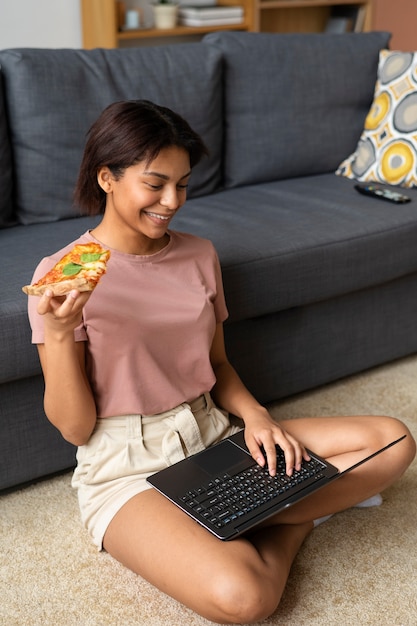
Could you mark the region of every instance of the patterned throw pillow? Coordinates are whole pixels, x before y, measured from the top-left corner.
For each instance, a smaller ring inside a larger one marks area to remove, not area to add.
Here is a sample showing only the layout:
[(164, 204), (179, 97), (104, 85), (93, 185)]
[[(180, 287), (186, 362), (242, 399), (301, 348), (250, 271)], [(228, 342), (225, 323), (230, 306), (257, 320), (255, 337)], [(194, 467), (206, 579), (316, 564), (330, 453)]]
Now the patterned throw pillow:
[(407, 187), (417, 187), (417, 53), (406, 53), (382, 50), (379, 57), (378, 77), (375, 89), (374, 100), (365, 122), (365, 126), (355, 152), (340, 164), (336, 174), (363, 181), (372, 181)]

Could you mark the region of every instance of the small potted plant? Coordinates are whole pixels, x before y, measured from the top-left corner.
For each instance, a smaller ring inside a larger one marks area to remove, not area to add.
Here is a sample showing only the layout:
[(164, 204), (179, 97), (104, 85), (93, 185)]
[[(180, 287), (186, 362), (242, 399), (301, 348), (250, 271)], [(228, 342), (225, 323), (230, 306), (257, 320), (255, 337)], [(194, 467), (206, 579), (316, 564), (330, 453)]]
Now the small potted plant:
[(176, 27), (178, 16), (178, 4), (172, 0), (158, 0), (152, 5), (153, 11), (155, 28), (160, 29), (168, 29)]

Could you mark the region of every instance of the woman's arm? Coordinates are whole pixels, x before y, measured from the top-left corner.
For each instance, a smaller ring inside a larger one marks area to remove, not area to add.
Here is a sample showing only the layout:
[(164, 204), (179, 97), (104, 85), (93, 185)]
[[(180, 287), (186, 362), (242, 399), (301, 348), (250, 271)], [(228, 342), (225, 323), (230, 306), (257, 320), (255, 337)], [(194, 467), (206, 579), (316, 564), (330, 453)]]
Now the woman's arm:
[(41, 297), (38, 306), (38, 313), (44, 316), (45, 334), (45, 343), (38, 345), (38, 349), (45, 382), (44, 406), (47, 417), (59, 430), (66, 440), (78, 446), (87, 442), (94, 428), (97, 418), (94, 398), (85, 372), (85, 342), (74, 342), (74, 330), (81, 321), (83, 307), (91, 294), (73, 291), (65, 299), (53, 297), (49, 291)]
[(210, 354), (211, 363), (216, 376), (216, 383), (212, 391), (213, 398), (218, 406), (243, 419), (245, 423), (245, 440), (252, 457), (262, 466), (266, 465), (262, 447), (266, 455), (270, 472), (273, 476), (276, 470), (276, 453), (275, 446), (279, 445), (285, 453), (288, 474), (292, 473), (294, 467), (299, 469), (303, 458), (310, 459), (303, 446), (290, 435), (282, 429), (269, 413), (266, 408), (260, 405), (245, 386), (227, 358), (224, 342), (223, 325), (218, 323)]

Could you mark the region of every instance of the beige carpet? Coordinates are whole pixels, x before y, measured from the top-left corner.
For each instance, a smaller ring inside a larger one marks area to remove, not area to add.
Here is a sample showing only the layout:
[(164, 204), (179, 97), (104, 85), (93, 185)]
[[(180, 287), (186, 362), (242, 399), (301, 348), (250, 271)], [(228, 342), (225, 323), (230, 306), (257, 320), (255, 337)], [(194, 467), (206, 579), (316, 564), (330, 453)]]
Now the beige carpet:
[[(0, 497), (0, 624), (7, 626), (207, 626), (211, 624), (158, 591), (105, 555), (97, 552), (80, 526), (76, 500), (70, 486), (70, 473)], [(364, 510), (355, 509), (339, 514), (313, 531), (296, 559), (280, 609), (262, 624), (270, 626), (417, 626), (417, 465), (415, 461), (404, 477), (384, 494), (382, 507)], [(272, 410), (276, 417), (305, 415), (363, 413), (395, 415), (403, 419), (417, 437), (417, 357), (412, 357), (276, 404)]]

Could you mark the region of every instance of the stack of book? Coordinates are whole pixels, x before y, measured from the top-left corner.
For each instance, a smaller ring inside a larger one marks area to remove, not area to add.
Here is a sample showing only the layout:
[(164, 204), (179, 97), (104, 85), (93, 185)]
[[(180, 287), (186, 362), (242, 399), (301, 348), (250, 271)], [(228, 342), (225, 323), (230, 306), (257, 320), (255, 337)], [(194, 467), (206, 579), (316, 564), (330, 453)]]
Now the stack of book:
[(218, 5), (212, 6), (184, 6), (180, 5), (179, 10), (179, 20), (180, 24), (188, 26), (215, 26), (237, 24), (242, 23), (244, 18), (244, 9), (240, 6), (223, 6)]

